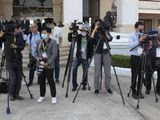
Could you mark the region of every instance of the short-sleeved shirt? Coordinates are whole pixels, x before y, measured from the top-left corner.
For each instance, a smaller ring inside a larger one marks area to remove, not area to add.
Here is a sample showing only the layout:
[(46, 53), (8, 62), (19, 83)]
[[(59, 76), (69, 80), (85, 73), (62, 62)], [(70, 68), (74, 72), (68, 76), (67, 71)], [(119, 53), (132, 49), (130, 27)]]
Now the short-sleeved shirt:
[[(28, 45), (31, 46), (31, 51), (30, 51), (32, 56), (35, 57), (35, 53), (36, 43), (38, 40), (42, 40), (41, 39), (39, 31), (37, 34), (33, 34), (32, 32), (32, 38), (31, 36), (30, 38), (31, 34), (28, 35), (27, 42)], [(31, 37), (31, 41), (30, 39)]]
[(56, 41), (57, 42), (57, 46), (58, 44), (59, 46), (60, 38), (62, 38), (62, 32), (61, 28), (57, 27), (54, 27), (54, 29), (52, 29), (52, 35), (51, 33), (50, 38)]

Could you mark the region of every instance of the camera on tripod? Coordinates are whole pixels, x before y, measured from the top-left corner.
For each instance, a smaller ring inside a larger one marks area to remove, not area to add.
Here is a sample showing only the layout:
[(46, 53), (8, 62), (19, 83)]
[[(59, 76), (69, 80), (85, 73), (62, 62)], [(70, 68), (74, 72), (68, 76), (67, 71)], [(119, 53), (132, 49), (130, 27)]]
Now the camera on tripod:
[(143, 40), (145, 41), (141, 43), (144, 44), (146, 43), (146, 44), (150, 42), (150, 41), (154, 42), (152, 41), (156, 40), (158, 32), (157, 34), (157, 31), (153, 31), (149, 32), (140, 32), (139, 35), (139, 39), (140, 37), (145, 35), (147, 37)]

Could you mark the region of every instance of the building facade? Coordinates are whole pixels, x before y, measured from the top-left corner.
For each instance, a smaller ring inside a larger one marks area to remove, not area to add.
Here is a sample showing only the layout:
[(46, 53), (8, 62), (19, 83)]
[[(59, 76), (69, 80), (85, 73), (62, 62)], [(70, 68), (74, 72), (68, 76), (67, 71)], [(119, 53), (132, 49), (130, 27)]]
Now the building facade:
[[(13, 15), (20, 16), (24, 14), (30, 19), (35, 19), (40, 18), (42, 19), (46, 17), (54, 17), (54, 18), (57, 23), (62, 22), (67, 26), (76, 19), (79, 21), (83, 21), (83, 19), (94, 18), (103, 18), (105, 15), (107, 11), (114, 11), (117, 17), (117, 26), (115, 30), (115, 31), (120, 32), (128, 33), (132, 32), (134, 28), (133, 27), (134, 23), (139, 19), (145, 22), (145, 30), (155, 29), (159, 24), (160, 26), (160, 2), (157, 0), (0, 0), (0, 14), (3, 14), (8, 20)], [(63, 28), (66, 29), (67, 31), (67, 28)]]

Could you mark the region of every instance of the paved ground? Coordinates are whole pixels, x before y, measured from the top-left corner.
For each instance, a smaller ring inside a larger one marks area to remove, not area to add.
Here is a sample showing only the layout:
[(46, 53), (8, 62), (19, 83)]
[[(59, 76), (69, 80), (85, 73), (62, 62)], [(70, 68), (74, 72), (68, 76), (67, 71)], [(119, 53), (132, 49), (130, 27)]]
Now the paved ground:
[[(160, 120), (160, 103), (155, 103), (154, 92), (152, 91), (150, 96), (145, 95), (145, 99), (140, 101), (140, 110), (137, 111), (133, 108), (137, 105), (137, 101), (131, 98), (127, 98), (127, 93), (129, 88), (130, 82), (130, 78), (121, 76), (119, 76), (120, 84), (121, 85), (126, 104), (127, 105), (123, 105), (119, 93), (116, 91), (119, 91), (118, 88), (116, 80), (114, 75), (113, 74), (112, 81), (112, 88), (114, 93), (112, 96), (106, 95), (104, 91), (104, 86), (99, 95), (95, 95), (94, 93), (93, 82), (93, 70), (90, 70), (89, 75), (89, 81), (91, 85), (91, 91), (80, 91), (80, 92), (77, 99), (75, 103), (72, 103), (73, 98), (75, 94), (75, 93), (71, 92), (71, 88), (70, 86), (69, 94), (69, 98), (65, 98), (66, 87), (61, 89), (61, 85), (57, 85), (57, 91), (58, 103), (53, 105), (54, 104), (51, 104), (50, 92), (48, 88), (47, 90), (46, 99), (43, 103), (39, 104), (35, 102), (39, 96), (39, 88), (37, 84), (33, 85), (31, 88), (31, 90), (34, 96), (34, 100), (31, 100), (29, 96), (25, 86), (22, 87), (21, 94), (26, 99), (23, 101), (19, 101), (11, 102), (11, 110), (12, 114), (10, 115), (6, 115), (5, 111), (6, 107), (6, 95), (0, 95), (0, 120)], [(81, 79), (81, 71), (80, 69), (78, 76), (79, 74), (79, 82)], [(62, 68), (61, 77), (62, 79), (64, 72), (64, 68)], [(27, 75), (28, 73), (26, 70), (25, 74)]]

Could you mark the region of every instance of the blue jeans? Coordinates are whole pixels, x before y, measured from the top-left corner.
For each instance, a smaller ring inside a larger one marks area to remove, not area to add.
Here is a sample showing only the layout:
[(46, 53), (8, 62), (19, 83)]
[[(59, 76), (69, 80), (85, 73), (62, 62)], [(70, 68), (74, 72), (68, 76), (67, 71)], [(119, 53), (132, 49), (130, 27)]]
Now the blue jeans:
[(57, 56), (55, 60), (55, 80), (59, 80), (60, 68), (60, 51), (58, 47)]
[[(88, 77), (88, 60), (84, 59), (77, 59), (73, 61), (72, 77), (72, 81), (73, 87), (76, 87), (78, 85), (77, 82), (77, 72), (78, 68), (82, 63), (83, 73), (82, 80), (84, 77), (84, 80), (82, 84), (84, 85), (82, 86), (86, 86), (87, 85)], [(87, 72), (86, 77), (85, 75), (85, 79), (84, 76), (85, 72)]]

